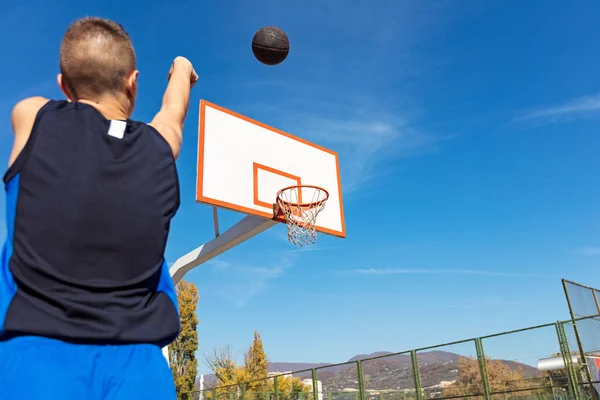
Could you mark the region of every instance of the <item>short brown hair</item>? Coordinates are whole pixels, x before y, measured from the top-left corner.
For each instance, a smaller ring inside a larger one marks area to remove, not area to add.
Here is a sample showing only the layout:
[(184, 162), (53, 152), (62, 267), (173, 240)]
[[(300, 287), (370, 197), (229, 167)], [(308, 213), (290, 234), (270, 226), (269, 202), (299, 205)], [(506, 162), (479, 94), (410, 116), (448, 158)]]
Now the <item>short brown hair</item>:
[(60, 49), (60, 68), (63, 79), (72, 96), (76, 99), (85, 97), (92, 99), (111, 93), (121, 93), (124, 89), (125, 79), (127, 75), (136, 69), (136, 56), (132, 43), (128, 34), (121, 25), (113, 21), (96, 17), (86, 17), (77, 20), (70, 25), (63, 38)]

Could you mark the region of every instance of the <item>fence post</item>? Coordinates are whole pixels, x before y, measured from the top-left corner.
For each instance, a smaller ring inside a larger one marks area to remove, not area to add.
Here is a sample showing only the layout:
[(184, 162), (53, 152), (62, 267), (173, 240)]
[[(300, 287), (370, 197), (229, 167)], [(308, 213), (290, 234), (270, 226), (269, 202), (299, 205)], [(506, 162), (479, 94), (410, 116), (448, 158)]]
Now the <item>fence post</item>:
[(278, 378), (277, 374), (274, 378), (274, 400), (279, 400), (278, 385)]
[(313, 390), (313, 400), (319, 400), (318, 395), (318, 387), (317, 372), (315, 368), (311, 369), (312, 380)]
[(595, 289), (589, 289), (592, 291), (595, 302), (597, 309), (599, 315), (600, 313), (600, 305), (598, 299), (597, 294)]
[(415, 387), (416, 400), (422, 400), (422, 392), (420, 380), (420, 373), (419, 371), (417, 355), (415, 350), (410, 351), (411, 358), (411, 362), (413, 371), (413, 375)]
[(359, 361), (356, 361), (357, 365), (357, 369), (358, 379), (359, 390), (360, 400), (366, 400), (366, 396), (364, 382), (364, 374), (363, 369), (362, 360), (358, 360)]
[(480, 371), (483, 388), (484, 392), (484, 397), (486, 400), (492, 398), (488, 378), (487, 368), (485, 356), (482, 341), (480, 338), (475, 339), (475, 344)]
[[(588, 369), (587, 365), (587, 361), (585, 358), (585, 354), (577, 326), (575, 314), (574, 314), (567, 286), (568, 282), (564, 279), (562, 279), (563, 287), (567, 301), (570, 313), (572, 320), (575, 337), (577, 342), (581, 361), (586, 372), (587, 378), (591, 383), (591, 376)], [(566, 339), (566, 331), (565, 334)]]
[(565, 367), (567, 373), (568, 385), (574, 399), (579, 400), (579, 385), (577, 377), (572, 362), (572, 355), (568, 344), (568, 340), (564, 326), (562, 322), (558, 321), (555, 326), (559, 343), (559, 347), (562, 354)]
[(243, 383), (241, 385), (241, 400), (245, 400), (246, 396), (246, 385), (247, 384)]
[(212, 391), (212, 400), (217, 400), (217, 392), (216, 388), (213, 388)]

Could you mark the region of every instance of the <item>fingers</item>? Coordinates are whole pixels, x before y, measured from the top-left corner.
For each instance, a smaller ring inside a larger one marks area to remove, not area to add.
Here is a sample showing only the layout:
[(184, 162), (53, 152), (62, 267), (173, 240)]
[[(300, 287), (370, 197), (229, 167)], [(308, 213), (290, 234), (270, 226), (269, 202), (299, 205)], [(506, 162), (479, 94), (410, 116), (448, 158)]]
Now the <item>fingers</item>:
[(192, 88), (195, 85), (199, 78), (199, 77), (194, 68), (192, 64), (186, 57), (179, 56), (174, 59), (169, 71), (168, 79), (170, 79), (173, 72), (175, 68), (184, 67), (190, 71), (190, 83)]
[(191, 87), (193, 87), (197, 82), (199, 78), (198, 75), (194, 69), (192, 67), (191, 80)]

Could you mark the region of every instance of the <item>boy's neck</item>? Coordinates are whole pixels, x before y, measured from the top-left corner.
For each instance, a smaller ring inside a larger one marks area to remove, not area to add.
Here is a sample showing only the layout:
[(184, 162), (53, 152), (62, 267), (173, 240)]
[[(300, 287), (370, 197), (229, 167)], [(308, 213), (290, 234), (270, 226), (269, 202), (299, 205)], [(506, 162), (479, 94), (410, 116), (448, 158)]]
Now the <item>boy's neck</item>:
[(96, 100), (79, 99), (76, 101), (90, 105), (97, 109), (104, 117), (110, 120), (125, 120), (129, 118), (130, 114), (126, 111), (127, 107), (119, 99), (113, 98), (102, 98), (104, 99)]

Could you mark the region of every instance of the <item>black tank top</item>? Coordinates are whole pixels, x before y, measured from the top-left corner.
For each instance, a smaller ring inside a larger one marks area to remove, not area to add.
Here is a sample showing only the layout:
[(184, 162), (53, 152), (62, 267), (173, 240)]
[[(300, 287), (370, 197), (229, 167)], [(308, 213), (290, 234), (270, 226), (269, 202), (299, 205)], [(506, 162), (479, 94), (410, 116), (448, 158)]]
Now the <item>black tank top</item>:
[(77, 342), (102, 343), (153, 343), (164, 346), (176, 338), (180, 327), (177, 300), (164, 255), (171, 220), (179, 206), (179, 189), (176, 167), (170, 146), (156, 130), (146, 124), (132, 120), (114, 121), (106, 119), (98, 110), (88, 104), (63, 101), (50, 101), (39, 111), (30, 137), (23, 150), (5, 174), (7, 235), (0, 262), (0, 339), (17, 335), (36, 335)]

